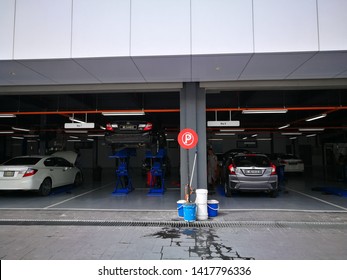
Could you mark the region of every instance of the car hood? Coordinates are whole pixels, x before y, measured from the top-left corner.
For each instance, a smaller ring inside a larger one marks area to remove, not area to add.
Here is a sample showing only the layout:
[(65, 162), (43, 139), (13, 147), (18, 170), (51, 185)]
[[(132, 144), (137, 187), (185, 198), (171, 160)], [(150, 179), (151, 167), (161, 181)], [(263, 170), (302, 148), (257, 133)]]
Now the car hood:
[(78, 156), (79, 155), (75, 152), (71, 151), (58, 151), (51, 155), (54, 156), (55, 156), (63, 158), (70, 162), (70, 163), (75, 164), (76, 160)]

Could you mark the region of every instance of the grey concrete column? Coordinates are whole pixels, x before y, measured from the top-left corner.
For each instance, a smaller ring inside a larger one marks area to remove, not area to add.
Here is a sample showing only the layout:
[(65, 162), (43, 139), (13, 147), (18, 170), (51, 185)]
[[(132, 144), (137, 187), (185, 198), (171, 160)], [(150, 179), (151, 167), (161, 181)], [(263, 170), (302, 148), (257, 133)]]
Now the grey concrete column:
[[(192, 186), (194, 188), (207, 189), (207, 170), (206, 137), (206, 94), (204, 89), (199, 88), (199, 83), (185, 83), (180, 93), (180, 130), (187, 128), (193, 129), (198, 135), (199, 140), (197, 145), (195, 148), (188, 150), (180, 148), (180, 166), (181, 188), (181, 198), (184, 199), (185, 190), (185, 186), (189, 184), (192, 176), (193, 174)], [(196, 155), (196, 162), (194, 171), (194, 175), (192, 172), (195, 155)]]

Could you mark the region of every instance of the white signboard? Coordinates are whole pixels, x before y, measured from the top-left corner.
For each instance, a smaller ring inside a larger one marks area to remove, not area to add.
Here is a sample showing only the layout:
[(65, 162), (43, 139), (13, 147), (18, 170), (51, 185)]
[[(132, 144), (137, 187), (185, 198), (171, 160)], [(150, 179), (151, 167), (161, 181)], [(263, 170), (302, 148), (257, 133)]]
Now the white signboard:
[(208, 121), (207, 124), (208, 127), (236, 127), (240, 126), (240, 121)]
[(95, 123), (65, 123), (64, 126), (65, 129), (80, 129), (93, 128), (95, 127)]

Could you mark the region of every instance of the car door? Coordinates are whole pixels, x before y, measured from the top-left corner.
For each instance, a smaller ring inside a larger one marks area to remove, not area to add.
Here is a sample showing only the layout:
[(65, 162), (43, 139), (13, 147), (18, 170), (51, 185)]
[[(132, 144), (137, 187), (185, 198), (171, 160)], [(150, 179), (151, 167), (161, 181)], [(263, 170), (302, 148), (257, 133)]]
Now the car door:
[(75, 171), (72, 164), (63, 158), (56, 157), (57, 165), (58, 169), (59, 167), (59, 174), (58, 172), (59, 178), (60, 183), (61, 181), (61, 185), (65, 185), (72, 184), (74, 181), (75, 175)]
[(62, 182), (63, 178), (62, 173), (62, 168), (58, 166), (58, 162), (56, 157), (49, 157), (51, 158), (47, 158), (44, 162), (47, 172), (47, 176), (49, 176), (52, 180), (52, 187), (55, 187), (60, 186), (64, 183)]

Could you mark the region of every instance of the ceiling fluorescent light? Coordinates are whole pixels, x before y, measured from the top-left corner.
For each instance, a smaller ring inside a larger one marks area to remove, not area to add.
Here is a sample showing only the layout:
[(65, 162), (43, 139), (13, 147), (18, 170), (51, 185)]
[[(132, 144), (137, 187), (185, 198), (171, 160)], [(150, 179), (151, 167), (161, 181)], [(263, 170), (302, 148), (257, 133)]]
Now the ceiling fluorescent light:
[(104, 134), (88, 134), (88, 137), (104, 137)]
[(280, 130), (280, 129), (284, 129), (290, 126), (290, 124), (287, 124), (285, 125), (277, 128)]
[(15, 132), (13, 131), (0, 131), (0, 134), (12, 134)]
[(328, 115), (326, 114), (323, 114), (319, 115), (306, 119), (306, 121), (311, 121), (326, 117)]
[(281, 135), (302, 135), (302, 133), (298, 132), (289, 132), (285, 133), (281, 133)]
[(297, 139), (297, 137), (291, 137), (288, 139), (293, 140)]
[(24, 138), (25, 137), (20, 137), (14, 136), (10, 138), (14, 139), (23, 140)]
[(288, 110), (286, 109), (263, 109), (265, 110), (260, 109), (254, 110), (256, 109), (247, 109), (242, 111), (242, 114), (256, 114), (273, 113), (287, 113)]
[(139, 115), (145, 115), (145, 112), (143, 111), (115, 111), (113, 112), (102, 112), (102, 115), (107, 116), (122, 116)]
[(221, 129), (218, 131), (223, 132), (242, 132), (246, 130), (244, 129)]
[(235, 136), (235, 133), (215, 133), (216, 136)]
[(270, 141), (273, 139), (269, 138), (257, 138), (257, 141)]
[(209, 138), (208, 141), (223, 141), (223, 139), (219, 138)]
[(29, 129), (20, 128), (16, 127), (12, 127), (13, 130), (21, 131), (28, 132), (31, 130)]
[(311, 135), (306, 135), (306, 137), (313, 137), (317, 135), (315, 134), (309, 134)]
[(324, 128), (299, 128), (299, 131), (304, 131), (302, 132), (307, 131), (323, 131), (326, 129)]
[(65, 133), (88, 133), (88, 131), (86, 130), (65, 130)]
[(87, 123), (84, 121), (80, 120), (73, 117), (69, 117), (69, 121), (70, 120), (74, 122), (83, 123)]
[(13, 114), (0, 114), (0, 118), (13, 118), (17, 116)]

